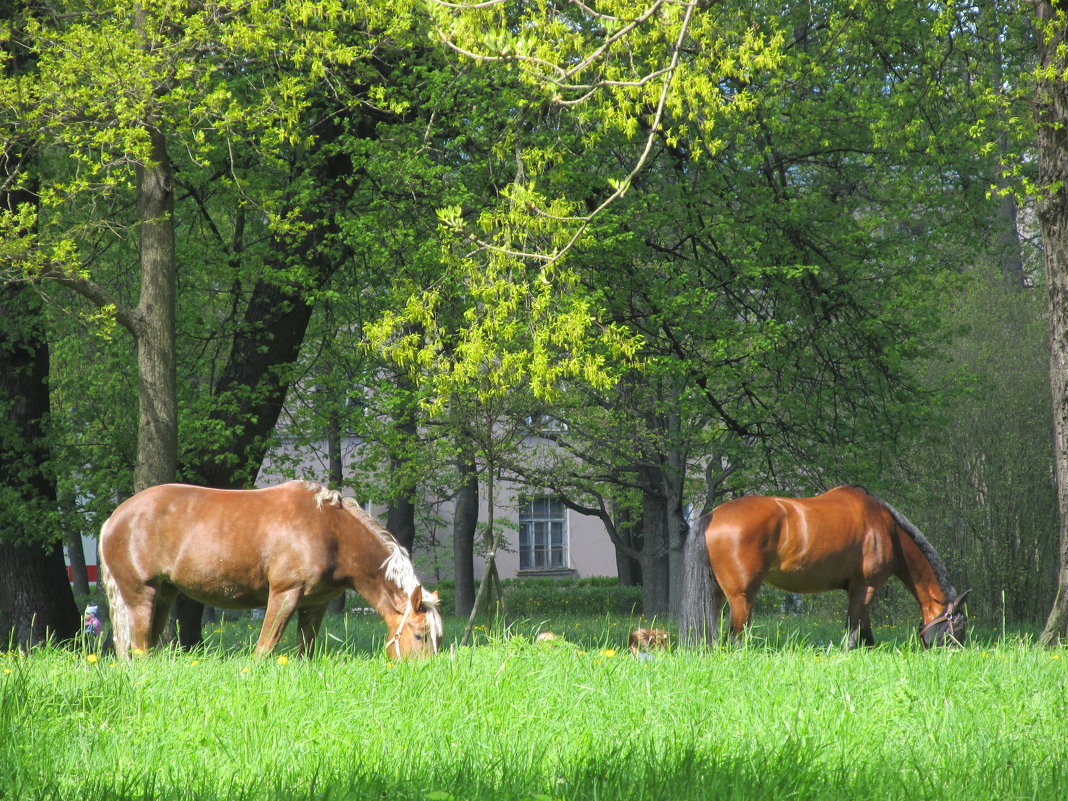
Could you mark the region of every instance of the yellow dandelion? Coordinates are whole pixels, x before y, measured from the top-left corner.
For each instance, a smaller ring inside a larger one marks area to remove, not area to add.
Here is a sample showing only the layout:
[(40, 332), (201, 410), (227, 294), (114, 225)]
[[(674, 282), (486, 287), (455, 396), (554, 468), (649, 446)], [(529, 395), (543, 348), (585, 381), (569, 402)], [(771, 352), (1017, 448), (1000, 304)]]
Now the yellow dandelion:
[(213, 633), (221, 633), (223, 629), (219, 628), (215, 628), (214, 630), (213, 628)]
[(243, 674), (245, 674), (249, 672), (249, 668), (246, 666), (244, 667), (242, 667), (241, 672)]
[(617, 655), (617, 651), (614, 649), (605, 649), (600, 652), (600, 655), (604, 657), (609, 658), (613, 657)]
[(132, 652), (134, 656), (139, 656), (144, 655), (145, 651), (140, 648), (134, 648)]
[(4, 674), (7, 675), (11, 674), (12, 672), (13, 671), (9, 668), (4, 668)]
[(89, 654), (87, 657), (87, 662), (90, 664), (94, 664), (98, 662), (98, 658), (97, 654)]
[(1055, 660), (1060, 658), (1060, 654), (1053, 654), (1051, 659), (1055, 659)]
[(285, 666), (289, 662), (288, 657), (284, 655), (280, 655), (277, 659), (277, 664)]
[(195, 666), (199, 665), (199, 660), (195, 660), (197, 659), (191, 661), (191, 666)]

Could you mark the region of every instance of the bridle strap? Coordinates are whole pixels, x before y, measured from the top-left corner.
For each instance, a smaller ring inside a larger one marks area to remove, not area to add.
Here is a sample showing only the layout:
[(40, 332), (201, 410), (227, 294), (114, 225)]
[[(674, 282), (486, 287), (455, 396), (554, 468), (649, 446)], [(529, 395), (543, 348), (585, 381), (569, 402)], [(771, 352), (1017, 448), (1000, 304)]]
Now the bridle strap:
[(386, 648), (387, 652), (392, 645), (396, 644), (398, 651), (397, 657), (400, 657), (399, 638), (413, 610), (411, 599), (409, 598), (406, 609), (392, 638), (386, 644)]
[(956, 635), (954, 618), (956, 614), (956, 610), (950, 611), (951, 606), (947, 605), (946, 611), (944, 611), (929, 622), (921, 626), (919, 633), (921, 637), (929, 631), (934, 626), (942, 622), (948, 622), (948, 634), (955, 640), (957, 639)]
[(972, 590), (970, 588), (946, 603), (944, 611), (929, 622), (921, 625), (919, 632), (921, 637), (932, 627), (937, 624), (943, 622), (948, 622), (948, 633), (951, 638), (959, 643), (960, 641), (957, 636), (956, 631), (956, 616), (961, 613), (960, 606), (963, 600)]

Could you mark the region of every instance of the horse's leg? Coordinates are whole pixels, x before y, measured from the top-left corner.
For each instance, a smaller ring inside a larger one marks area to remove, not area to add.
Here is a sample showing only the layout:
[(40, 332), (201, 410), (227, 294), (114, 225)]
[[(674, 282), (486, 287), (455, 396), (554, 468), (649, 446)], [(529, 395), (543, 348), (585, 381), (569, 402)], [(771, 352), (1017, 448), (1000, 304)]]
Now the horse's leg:
[[(128, 640), (127, 644), (131, 652), (147, 653), (153, 642), (153, 618), (157, 588), (145, 584), (136, 593), (131, 593), (132, 597), (124, 598), (126, 607), (129, 630)], [(120, 656), (124, 656), (117, 639), (116, 649)]]
[(726, 594), (730, 609), (730, 623), (731, 635), (735, 642), (741, 642), (746, 627), (750, 621), (752, 613), (753, 601), (760, 586), (758, 583), (755, 587)]
[(316, 637), (327, 608), (327, 604), (314, 607), (307, 607), (299, 610), (298, 619), (298, 643), (297, 656), (311, 656), (314, 651)]
[(269, 594), (268, 601), (260, 634), (254, 651), (258, 655), (263, 655), (268, 653), (276, 647), (300, 600), (302, 593), (302, 588), (298, 587), (286, 591), (278, 592), (272, 589)]
[(874, 640), (870, 619), (870, 606), (872, 602), (877, 588), (867, 584), (857, 584), (849, 587), (847, 591), (849, 599), (848, 612), (848, 649), (854, 649), (862, 642), (867, 646), (874, 646)]
[(723, 607), (727, 600), (724, 592), (718, 581), (713, 580), (713, 620), (716, 627), (716, 633), (717, 643), (721, 643), (724, 637), (723, 624)]
[(731, 637), (736, 643), (741, 642), (746, 627), (750, 621), (754, 602), (768, 570), (758, 554), (747, 553), (727, 553), (723, 559), (713, 560), (713, 573), (722, 594), (729, 604)]
[(158, 646), (168, 622), (170, 613), (178, 593), (177, 588), (169, 584), (162, 584), (156, 588), (152, 606), (149, 634), (149, 647)]

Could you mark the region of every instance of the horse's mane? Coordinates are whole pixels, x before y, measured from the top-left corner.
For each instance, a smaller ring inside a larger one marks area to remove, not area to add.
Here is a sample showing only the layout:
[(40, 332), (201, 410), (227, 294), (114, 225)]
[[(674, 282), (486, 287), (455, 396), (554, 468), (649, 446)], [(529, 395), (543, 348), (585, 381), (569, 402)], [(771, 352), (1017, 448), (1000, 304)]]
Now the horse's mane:
[[(385, 578), (409, 596), (421, 584), (415, 572), (414, 566), (405, 548), (399, 544), (391, 533), (375, 518), (364, 510), (355, 499), (343, 496), (339, 491), (331, 489), (317, 482), (303, 481), (303, 487), (313, 494), (319, 509), (325, 504), (345, 509), (371, 532), (387, 550), (389, 554), (383, 564)], [(437, 599), (433, 593), (423, 593), (424, 604), (436, 611)]]
[(913, 523), (906, 517), (887, 502), (860, 486), (855, 486), (854, 488), (865, 493), (886, 508), (902, 530), (912, 539), (931, 565), (940, 588), (948, 601), (956, 598), (957, 592), (950, 581), (945, 566), (936, 550)]

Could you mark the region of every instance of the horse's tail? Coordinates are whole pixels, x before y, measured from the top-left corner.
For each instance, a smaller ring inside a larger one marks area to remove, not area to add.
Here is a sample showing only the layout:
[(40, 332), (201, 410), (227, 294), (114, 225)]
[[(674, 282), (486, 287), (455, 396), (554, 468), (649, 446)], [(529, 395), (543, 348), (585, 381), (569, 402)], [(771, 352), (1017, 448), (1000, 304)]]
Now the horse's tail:
[(717, 644), (719, 638), (719, 605), (716, 601), (718, 587), (712, 571), (705, 538), (705, 531), (711, 519), (711, 513), (707, 513), (692, 529), (684, 547), (682, 595), (679, 611), (679, 639), (683, 645), (692, 647)]
[(113, 638), (116, 652), (121, 658), (128, 654), (130, 646), (130, 627), (129, 612), (125, 602), (122, 597), (108, 568), (102, 545), (106, 535), (109, 520), (104, 523), (101, 529), (100, 538), (98, 577), (104, 588), (108, 603)]

